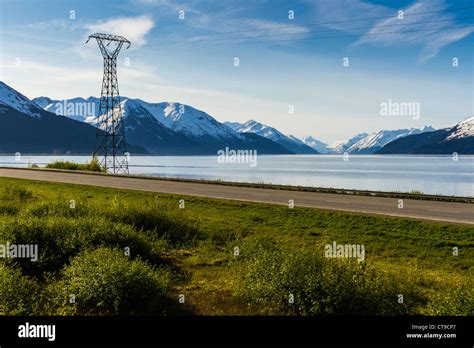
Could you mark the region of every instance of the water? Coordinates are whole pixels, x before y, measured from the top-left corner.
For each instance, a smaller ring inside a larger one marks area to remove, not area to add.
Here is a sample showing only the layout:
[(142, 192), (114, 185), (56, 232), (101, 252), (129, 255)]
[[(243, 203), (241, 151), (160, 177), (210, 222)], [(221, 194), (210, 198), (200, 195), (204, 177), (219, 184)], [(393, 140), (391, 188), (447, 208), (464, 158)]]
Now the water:
[[(376, 156), (372, 155), (362, 156), (350, 156), (346, 162), (342, 156), (332, 155), (288, 155), (271, 156), (259, 155), (256, 166), (252, 167), (248, 164), (232, 164), (218, 163), (217, 156), (134, 156), (130, 157), (130, 173), (146, 175), (259, 183), (266, 183), (320, 187), (399, 192), (419, 191), (428, 194), (463, 196), (474, 196), (474, 156), (460, 156), (456, 162), (452, 156), (425, 156), (393, 155)], [(90, 156), (22, 156), (20, 161), (15, 161), (15, 156), (0, 156), (0, 166), (26, 167), (29, 163), (42, 165), (61, 159), (82, 163), (90, 160)]]

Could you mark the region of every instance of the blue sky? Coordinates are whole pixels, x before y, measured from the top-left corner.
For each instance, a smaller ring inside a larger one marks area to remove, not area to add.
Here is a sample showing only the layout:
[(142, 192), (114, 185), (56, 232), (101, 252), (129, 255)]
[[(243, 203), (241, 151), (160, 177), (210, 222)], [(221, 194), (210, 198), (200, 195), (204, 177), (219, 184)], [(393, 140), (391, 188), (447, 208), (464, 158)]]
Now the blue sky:
[[(107, 32), (126, 36), (132, 43), (132, 48), (122, 51), (118, 62), (120, 91), (122, 95), (155, 102), (174, 101), (185, 103), (206, 111), (220, 121), (243, 121), (254, 119), (300, 137), (310, 135), (329, 143), (362, 132), (432, 125), (437, 128), (446, 127), (474, 114), (474, 71), (473, 66), (474, 34), (474, 9), (453, 10), (474, 5), (472, 0), (416, 0), (412, 1), (352, 0), (200, 0), (128, 0), (102, 1), (82, 0), (71, 1), (53, 0), (1, 0), (1, 46), (0, 79), (31, 98), (42, 95), (57, 99), (99, 94), (102, 75), (102, 58), (95, 42), (83, 44), (88, 35), (94, 32)], [(380, 115), (380, 104), (388, 101), (420, 103), (420, 118)], [(404, 11), (403, 19), (396, 18), (398, 9)], [(458, 67), (452, 66), (453, 58), (458, 58)], [(349, 59), (349, 66), (343, 66), (344, 57)], [(239, 67), (234, 66), (234, 58), (239, 58)], [(289, 11), (294, 11), (294, 19), (289, 19)]]

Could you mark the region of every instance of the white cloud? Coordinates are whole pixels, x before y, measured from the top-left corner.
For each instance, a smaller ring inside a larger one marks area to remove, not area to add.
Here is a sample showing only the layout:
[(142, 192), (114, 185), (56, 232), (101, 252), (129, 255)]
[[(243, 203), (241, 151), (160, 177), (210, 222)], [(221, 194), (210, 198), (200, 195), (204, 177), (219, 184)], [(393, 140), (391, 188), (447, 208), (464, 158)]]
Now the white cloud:
[[(402, 20), (395, 17), (380, 21), (364, 35), (360, 39), (356, 44), (376, 44), (385, 46), (405, 44), (418, 44), (422, 46), (420, 57), (420, 61), (426, 61), (436, 56), (443, 47), (462, 39), (474, 32), (474, 27), (455, 28), (458, 26), (463, 26), (457, 23), (453, 14), (449, 12), (439, 12), (437, 13), (429, 13), (413, 16), (405, 16)], [(403, 10), (406, 14), (442, 11), (446, 9), (445, 0), (420, 0)]]
[(86, 25), (87, 30), (91, 33), (98, 32), (103, 32), (105, 33), (123, 36), (133, 43), (131, 45), (137, 46), (141, 46), (146, 43), (145, 36), (154, 26), (154, 21), (148, 16), (140, 16), (138, 17), (121, 17)]

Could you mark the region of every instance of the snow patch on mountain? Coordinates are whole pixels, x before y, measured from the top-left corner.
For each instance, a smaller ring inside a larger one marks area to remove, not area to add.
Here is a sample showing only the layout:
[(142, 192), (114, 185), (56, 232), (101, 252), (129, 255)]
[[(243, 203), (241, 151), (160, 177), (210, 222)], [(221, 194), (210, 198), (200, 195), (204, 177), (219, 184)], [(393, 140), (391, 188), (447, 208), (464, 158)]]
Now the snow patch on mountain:
[(460, 122), (453, 127), (450, 131), (451, 134), (445, 139), (447, 140), (452, 140), (459, 139), (467, 137), (471, 137), (474, 136), (474, 116), (472, 116)]
[(8, 106), (18, 111), (33, 117), (37, 118), (41, 118), (40, 109), (37, 105), (22, 94), (18, 92), (4, 83), (5, 82), (0, 81), (0, 104)]
[(377, 132), (372, 133), (361, 139), (349, 147), (346, 151), (350, 153), (373, 153), (375, 152), (390, 142), (403, 137), (415, 134), (419, 134), (425, 132), (434, 131), (435, 129), (430, 126), (426, 126), (422, 129), (410, 128), (411, 129), (388, 130), (381, 130)]
[(219, 122), (207, 113), (187, 105), (174, 102), (150, 103), (137, 99), (135, 101), (145, 108), (160, 122), (168, 128), (174, 131), (195, 137), (210, 136), (214, 138), (230, 139), (231, 138), (242, 138), (239, 134)]
[(328, 147), (332, 151), (330, 152), (337, 154), (341, 154), (347, 151), (352, 145), (356, 143), (360, 140), (368, 136), (368, 134), (366, 133), (360, 133), (347, 140), (343, 140), (335, 142)]
[(311, 136), (308, 136), (302, 139), (303, 143), (304, 143), (317, 151), (322, 154), (328, 154), (332, 152), (332, 151), (328, 144), (325, 143)]
[(260, 123), (254, 120), (250, 120), (242, 124), (235, 122), (225, 122), (224, 124), (228, 127), (242, 134), (247, 133), (252, 133), (260, 136), (279, 144), (288, 150), (294, 153), (299, 154), (314, 154), (318, 152), (307, 145), (300, 139), (292, 135), (286, 135), (274, 128)]
[(292, 140), (288, 137), (276, 129), (272, 127), (262, 124), (254, 120), (250, 120), (242, 124), (235, 122), (225, 122), (224, 124), (231, 128), (237, 132), (242, 133), (253, 133), (261, 136), (276, 142), (283, 140)]

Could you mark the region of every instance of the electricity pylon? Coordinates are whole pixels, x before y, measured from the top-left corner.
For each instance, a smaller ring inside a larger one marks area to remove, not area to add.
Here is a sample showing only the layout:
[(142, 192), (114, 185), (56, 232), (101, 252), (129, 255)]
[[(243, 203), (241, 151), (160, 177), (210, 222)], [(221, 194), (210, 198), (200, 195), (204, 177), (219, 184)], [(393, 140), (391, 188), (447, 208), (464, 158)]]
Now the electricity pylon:
[[(98, 33), (88, 36), (87, 44), (91, 38), (95, 38), (97, 42), (104, 59), (104, 70), (100, 102), (99, 111), (97, 119), (97, 125), (96, 142), (94, 150), (94, 155), (101, 158), (101, 164), (105, 167), (107, 171), (116, 174), (129, 174), (128, 163), (128, 154), (126, 150), (126, 146), (117, 76), (117, 57), (124, 43), (128, 43), (127, 50), (131, 44), (128, 40), (121, 36)], [(107, 47), (112, 44), (111, 48)]]

